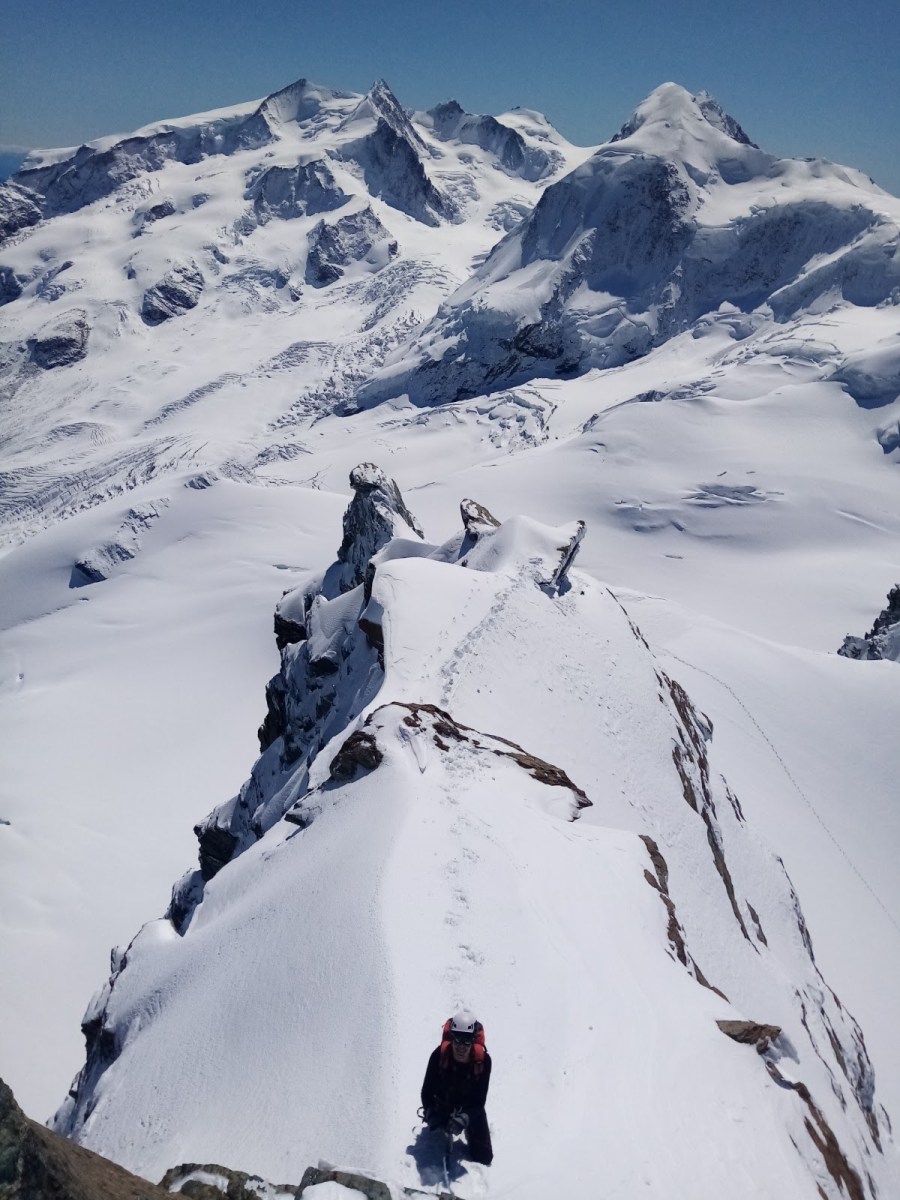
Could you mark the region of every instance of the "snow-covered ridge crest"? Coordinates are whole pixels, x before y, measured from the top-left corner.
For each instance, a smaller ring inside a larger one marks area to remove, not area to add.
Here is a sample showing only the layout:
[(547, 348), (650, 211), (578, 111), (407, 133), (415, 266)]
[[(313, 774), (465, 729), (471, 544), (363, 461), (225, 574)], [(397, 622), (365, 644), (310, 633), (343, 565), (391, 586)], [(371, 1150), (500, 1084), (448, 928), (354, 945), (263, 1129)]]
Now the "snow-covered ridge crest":
[[(56, 1119), (57, 1128), (155, 1179), (174, 1161), (220, 1162), (272, 1178), (292, 1178), (320, 1156), (402, 1183), (417, 1184), (418, 1140), (404, 1150), (435, 1017), (465, 1000), (485, 1016), (496, 1065), (489, 1106), (497, 1155), (487, 1187), (528, 1199), (546, 1196), (551, 1178), (560, 1194), (595, 1196), (598, 1177), (658, 1195), (794, 1194), (801, 1200), (887, 1197), (896, 1175), (896, 1155), (859, 1028), (819, 973), (796, 892), (711, 760), (713, 730), (682, 687), (660, 668), (635, 623), (605, 587), (570, 566), (582, 529), (553, 529), (521, 516), (504, 521), (466, 500), (463, 530), (442, 545), (388, 535), (356, 588), (340, 593), (335, 567), (292, 599), (306, 622), (282, 648), (281, 700), (244, 801), (251, 818), (244, 842), (163, 919), (146, 925), (128, 947), (86, 1015), (88, 1063)], [(315, 678), (330, 680), (333, 699), (308, 693)], [(471, 1195), (477, 1179), (462, 1177), (458, 1194)], [(367, 464), (360, 482), (385, 485)], [(137, 1127), (154, 1130), (147, 1143), (134, 1139)], [(525, 1023), (531, 1053), (519, 1053)]]
[(324, 107), (353, 98), (352, 94), (335, 91), (301, 79), (257, 102), (174, 121), (157, 122), (122, 138), (102, 138), (79, 147), (74, 152), (60, 151), (30, 157), (18, 172), (15, 181), (39, 196), (44, 217), (74, 211), (92, 203), (146, 172), (159, 170), (168, 160), (191, 165), (208, 157), (261, 148), (277, 140), (281, 126), (289, 122), (314, 122)]

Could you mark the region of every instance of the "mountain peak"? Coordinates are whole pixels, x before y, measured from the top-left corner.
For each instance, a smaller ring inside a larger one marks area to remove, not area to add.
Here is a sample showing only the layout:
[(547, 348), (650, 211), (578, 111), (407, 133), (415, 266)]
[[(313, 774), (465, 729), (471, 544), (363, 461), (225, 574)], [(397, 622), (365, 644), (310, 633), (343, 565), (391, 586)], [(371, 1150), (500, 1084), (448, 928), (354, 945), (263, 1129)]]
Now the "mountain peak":
[(695, 95), (677, 83), (667, 82), (654, 89), (636, 109), (630, 118), (609, 141), (616, 142), (629, 139), (640, 131), (650, 135), (657, 130), (665, 130), (666, 141), (671, 141), (671, 131), (675, 129), (704, 140), (711, 136), (708, 131), (714, 130), (741, 145), (757, 149), (737, 121), (723, 110), (717, 101), (706, 90)]
[(259, 112), (279, 124), (285, 124), (293, 121), (302, 122), (314, 117), (323, 105), (331, 101), (352, 99), (354, 94), (334, 90), (304, 78), (300, 78), (266, 97), (259, 105)]
[(411, 124), (405, 111), (384, 79), (377, 79), (357, 106), (342, 123), (345, 128), (357, 123), (368, 120), (383, 121), (395, 132), (419, 148), (424, 148), (423, 144)]

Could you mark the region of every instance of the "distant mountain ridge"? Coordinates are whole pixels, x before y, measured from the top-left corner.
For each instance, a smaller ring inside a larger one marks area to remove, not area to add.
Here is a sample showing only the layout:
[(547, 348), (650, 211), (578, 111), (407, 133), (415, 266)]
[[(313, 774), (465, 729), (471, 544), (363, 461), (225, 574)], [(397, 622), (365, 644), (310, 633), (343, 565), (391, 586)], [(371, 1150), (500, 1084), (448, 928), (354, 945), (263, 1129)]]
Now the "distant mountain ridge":
[(375, 381), (361, 390), (363, 403), (406, 391), (417, 404), (479, 395), (488, 387), (519, 383), (537, 375), (580, 373), (592, 367), (613, 367), (636, 358), (724, 306), (746, 314), (745, 333), (771, 320), (783, 323), (816, 306), (844, 303), (868, 307), (891, 302), (900, 287), (900, 205), (860, 174), (819, 160), (780, 160), (761, 151), (708, 94), (693, 96), (675, 84), (665, 84), (653, 92), (611, 141), (574, 172), (548, 187), (532, 214), (500, 244), (466, 284), (442, 304), (436, 316), (396, 351)]
[[(136, 359), (159, 401), (127, 435), (149, 472), (168, 471), (160, 440), (146, 435), (229, 379), (226, 391), (269, 369), (263, 363), (305, 359), (314, 371), (289, 404), (264, 419), (263, 427), (303, 424), (305, 414), (348, 405), (358, 384), (441, 297), (463, 281), (473, 258), (483, 258), (499, 235), (529, 212), (547, 183), (584, 157), (537, 115), (522, 112), (500, 119), (467, 114), (455, 103), (422, 115), (406, 111), (383, 80), (361, 96), (300, 80), (257, 102), (148, 126), (130, 136), (103, 138), (75, 149), (34, 153), (0, 192), (0, 297), (6, 333), (0, 348), (0, 388), (49, 432), (70, 388), (56, 372), (76, 370), (83, 379), (77, 394), (98, 390), (101, 425), (110, 369), (125, 387)], [(230, 339), (237, 356), (223, 372), (196, 372), (217, 341), (222, 322), (261, 322), (259, 335), (241, 349), (242, 338)], [(46, 509), (27, 473), (14, 476), (13, 499), (0, 512), (0, 520), (21, 531), (32, 513)], [(50, 511), (66, 511), (50, 497), (67, 491), (69, 439), (49, 470)], [(183, 383), (169, 370), (174, 344), (187, 337), (194, 366)], [(95, 456), (98, 485), (117, 474), (108, 447)], [(181, 462), (198, 452), (197, 467), (212, 466), (198, 445), (179, 454)], [(207, 351), (198, 355), (197, 331)]]
[[(289, 402), (274, 397), (252, 432), (262, 452), (276, 431), (297, 430), (323, 412), (348, 412), (406, 395), (419, 406), (487, 395), (541, 377), (569, 377), (634, 361), (687, 330), (699, 338), (720, 329), (752, 348), (775, 331), (832, 310), (846, 314), (894, 307), (900, 292), (900, 204), (858, 173), (820, 160), (781, 160), (763, 152), (712, 98), (668, 83), (655, 90), (611, 140), (593, 152), (570, 146), (541, 116), (522, 109), (498, 118), (468, 114), (454, 100), (422, 113), (407, 112), (382, 80), (363, 96), (299, 80), (260, 101), (168, 122), (68, 150), (33, 154), (0, 192), (0, 298), (7, 333), (0, 350), (0, 389), (31, 413), (31, 428), (49, 431), (72, 389), (54, 372), (78, 370), (78, 395), (96, 393), (102, 426), (107, 380), (127, 389), (135, 359), (152, 386), (144, 423), (127, 430), (143, 472), (168, 473), (175, 462), (195, 461), (198, 469), (254, 470), (253, 461), (209, 460), (206, 439), (192, 429), (177, 455), (159, 434), (200, 397), (272, 379), (270, 364), (304, 360)], [(817, 368), (865, 404), (900, 393), (900, 356), (894, 337), (877, 334), (877, 360), (861, 365), (839, 342)], [(17, 474), (0, 519), (18, 539), (33, 514), (70, 512), (67, 455), (48, 460), (48, 475)], [(122, 459), (114, 416), (104, 449), (79, 447), (96, 479), (95, 496), (105, 495)], [(198, 369), (212, 354), (224, 321), (260, 326), (252, 341), (232, 337), (224, 370)], [(189, 346), (193, 369), (169, 369), (180, 345)], [(890, 423), (877, 434), (887, 454), (897, 441)]]

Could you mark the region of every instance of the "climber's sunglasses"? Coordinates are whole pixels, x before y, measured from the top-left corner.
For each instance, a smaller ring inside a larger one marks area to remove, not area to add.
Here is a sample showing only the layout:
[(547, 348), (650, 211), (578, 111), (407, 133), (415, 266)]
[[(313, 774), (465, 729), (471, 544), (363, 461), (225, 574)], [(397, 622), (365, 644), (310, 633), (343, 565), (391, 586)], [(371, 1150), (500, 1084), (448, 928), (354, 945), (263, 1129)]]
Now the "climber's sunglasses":
[(451, 1035), (453, 1041), (458, 1044), (467, 1045), (473, 1044), (474, 1038), (474, 1034), (470, 1033), (453, 1031)]

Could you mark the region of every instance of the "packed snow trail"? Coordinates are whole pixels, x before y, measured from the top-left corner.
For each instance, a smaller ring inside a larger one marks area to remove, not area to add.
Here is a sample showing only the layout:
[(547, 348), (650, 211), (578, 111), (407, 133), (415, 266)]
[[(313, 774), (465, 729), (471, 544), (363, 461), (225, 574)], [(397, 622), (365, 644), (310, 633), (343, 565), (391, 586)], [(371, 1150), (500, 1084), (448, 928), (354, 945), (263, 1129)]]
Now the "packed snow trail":
[[(381, 614), (385, 684), (355, 725), (367, 747), (364, 769), (336, 765), (352, 743), (345, 731), (323, 747), (310, 770), (310, 787), (288, 814), (212, 879), (182, 938), (165, 919), (144, 927), (91, 1015), (115, 1051), (95, 1065), (57, 1120), (80, 1140), (153, 1178), (176, 1160), (236, 1162), (269, 1178), (292, 1178), (320, 1157), (383, 1178), (420, 1183), (414, 1147), (403, 1161), (424, 1069), (444, 1016), (465, 1002), (485, 1021), (495, 1067), (487, 1106), (496, 1157), (491, 1169), (453, 1181), (458, 1195), (590, 1197), (608, 1185), (693, 1200), (722, 1194), (836, 1196), (836, 1183), (806, 1130), (804, 1100), (769, 1074), (786, 1057), (852, 1164), (867, 1156), (876, 1129), (887, 1157), (869, 1168), (890, 1179), (897, 1159), (870, 1082), (859, 1031), (828, 991), (809, 956), (801, 912), (781, 865), (742, 821), (736, 800), (706, 766), (707, 728), (682, 691), (659, 670), (633, 622), (604, 587), (573, 572), (570, 591), (554, 600), (541, 589), (570, 533), (516, 518), (481, 538), (460, 563), (459, 539), (431, 552), (407, 542), (378, 556), (367, 612)], [(725, 1037), (715, 1021), (746, 1017), (775, 1023), (785, 1030), (764, 1056)], [(450, 711), (441, 707), (449, 664), (456, 664)], [(147, 1137), (134, 1139), (136, 1116)]]

